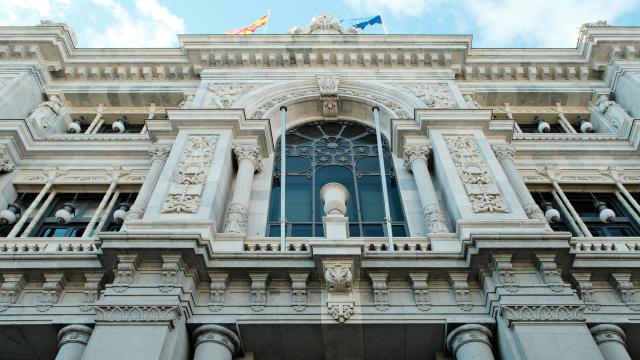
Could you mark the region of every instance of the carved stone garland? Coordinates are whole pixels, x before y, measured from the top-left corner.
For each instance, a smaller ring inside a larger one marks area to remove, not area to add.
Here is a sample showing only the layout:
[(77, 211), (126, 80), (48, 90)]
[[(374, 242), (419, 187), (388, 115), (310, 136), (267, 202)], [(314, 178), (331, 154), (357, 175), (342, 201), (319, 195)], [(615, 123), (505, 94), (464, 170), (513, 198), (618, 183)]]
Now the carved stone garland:
[(402, 86), (407, 90), (413, 94), (425, 104), (427, 108), (434, 109), (451, 109), (457, 107), (453, 96), (446, 83), (417, 83), (413, 84), (409, 84)]
[(178, 170), (174, 177), (174, 179), (164, 203), (163, 213), (196, 213), (203, 188), (211, 162), (211, 158), (215, 148), (217, 137), (213, 135), (189, 136), (181, 161), (178, 165)]
[(479, 150), (474, 137), (470, 135), (462, 136), (446, 136), (444, 138), (452, 157), (471, 204), (474, 213), (504, 213), (508, 212), (501, 195), (491, 175), (487, 164)]

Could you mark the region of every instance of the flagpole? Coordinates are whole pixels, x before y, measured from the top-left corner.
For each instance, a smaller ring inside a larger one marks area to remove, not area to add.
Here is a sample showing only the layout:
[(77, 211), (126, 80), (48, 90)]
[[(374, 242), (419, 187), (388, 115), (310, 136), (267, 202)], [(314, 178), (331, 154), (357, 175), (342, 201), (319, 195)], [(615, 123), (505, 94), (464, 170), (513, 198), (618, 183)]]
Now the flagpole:
[(386, 36), (387, 34), (388, 36), (388, 31), (385, 25), (383, 19), (382, 21), (382, 17), (380, 13), (381, 23), (381, 25)]
[(394, 245), (390, 212), (386, 181), (386, 173), (384, 161), (384, 156), (381, 137), (381, 133), (379, 121), (379, 109), (376, 105), (372, 110), (374, 114), (374, 122), (376, 134), (377, 149), (378, 155), (379, 165), (384, 205), (385, 219), (388, 241), (388, 248), (390, 252), (394, 252)]
[(266, 34), (269, 22), (270, 13), (270, 9), (268, 9), (267, 12), (267, 20), (263, 29), (263, 30), (262, 34)]

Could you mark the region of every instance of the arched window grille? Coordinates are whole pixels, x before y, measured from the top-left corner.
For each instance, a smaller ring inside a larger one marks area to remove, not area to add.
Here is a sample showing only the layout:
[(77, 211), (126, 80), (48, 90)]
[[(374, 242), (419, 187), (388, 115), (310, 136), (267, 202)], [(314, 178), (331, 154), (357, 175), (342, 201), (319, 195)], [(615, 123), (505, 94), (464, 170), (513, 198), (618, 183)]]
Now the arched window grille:
[[(384, 208), (380, 172), (377, 154), (375, 129), (357, 123), (341, 121), (323, 121), (304, 124), (288, 130), (286, 137), (286, 235), (293, 237), (324, 237), (322, 218), (324, 215), (322, 202), (319, 196), (320, 189), (328, 182), (339, 182), (349, 190), (349, 198), (346, 215), (349, 219), (349, 233), (351, 237), (370, 236), (386, 236)], [(384, 157), (393, 235), (402, 237), (408, 234), (392, 160), (387, 141), (383, 138), (383, 153)], [(267, 232), (269, 236), (280, 236), (280, 153), (279, 144), (276, 153)]]

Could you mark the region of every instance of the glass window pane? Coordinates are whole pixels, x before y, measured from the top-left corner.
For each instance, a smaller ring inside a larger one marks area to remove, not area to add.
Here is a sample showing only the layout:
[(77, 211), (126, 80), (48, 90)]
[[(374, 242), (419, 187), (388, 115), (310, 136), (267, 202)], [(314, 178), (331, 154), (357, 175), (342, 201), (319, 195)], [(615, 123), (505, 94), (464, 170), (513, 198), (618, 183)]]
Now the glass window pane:
[(388, 176), (387, 177), (387, 186), (389, 202), (390, 214), (392, 220), (397, 221), (404, 221), (404, 213), (403, 213), (399, 190), (397, 185), (397, 181)]
[(322, 224), (319, 224), (315, 225), (315, 237), (324, 237), (324, 229)]
[(305, 158), (301, 157), (293, 156), (287, 156), (286, 161), (286, 173), (301, 173), (307, 171), (311, 165), (309, 160)]
[(359, 170), (366, 173), (378, 173), (379, 175), (379, 161), (377, 157), (365, 157), (358, 160), (357, 159), (356, 165)]
[(286, 178), (286, 192), (285, 196), (286, 206), (286, 217), (288, 222), (296, 222), (311, 221), (312, 206), (312, 202), (311, 179), (305, 176), (292, 176), (288, 175)]
[(361, 212), (362, 214), (362, 221), (384, 221), (385, 214), (384, 213), (384, 206), (382, 190), (379, 176), (374, 175), (372, 176), (362, 176), (358, 181), (358, 186)]
[(268, 236), (271, 237), (279, 237), (281, 233), (280, 230), (280, 225), (278, 224), (276, 225), (269, 225), (269, 229)]
[(279, 179), (274, 179), (274, 183), (272, 188), (270, 202), (269, 221), (280, 221), (280, 186)]
[(342, 128), (342, 124), (335, 122), (327, 122), (322, 125), (322, 128), (325, 134), (329, 136), (337, 136)]
[(363, 236), (381, 237), (385, 236), (383, 226), (383, 224), (365, 224), (362, 226), (363, 230)]
[(312, 225), (310, 224), (292, 224), (290, 237), (304, 237), (311, 236), (312, 234)]
[(359, 224), (349, 224), (349, 236), (352, 237), (359, 237), (361, 236)]
[(298, 127), (296, 131), (297, 132), (302, 135), (311, 138), (318, 138), (323, 136), (322, 132), (320, 130), (317, 125), (313, 124), (309, 124)]
[(406, 237), (407, 235), (406, 230), (404, 225), (392, 225), (392, 230), (393, 236), (398, 237)]
[(350, 124), (345, 128), (341, 134), (344, 137), (349, 139), (367, 133), (368, 129), (365, 127), (360, 125)]

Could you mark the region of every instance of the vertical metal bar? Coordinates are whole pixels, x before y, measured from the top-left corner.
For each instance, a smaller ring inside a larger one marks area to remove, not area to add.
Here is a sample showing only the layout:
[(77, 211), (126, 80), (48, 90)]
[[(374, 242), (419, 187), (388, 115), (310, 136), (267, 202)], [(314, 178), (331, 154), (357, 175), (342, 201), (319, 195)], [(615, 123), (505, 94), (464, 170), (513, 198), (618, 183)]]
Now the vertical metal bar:
[(286, 131), (286, 114), (287, 108), (283, 106), (280, 107), (281, 117), (281, 131), (280, 144), (281, 148), (280, 179), (280, 227), (281, 236), (280, 243), (280, 250), (285, 253), (286, 250), (286, 223), (285, 210), (286, 170), (286, 147), (285, 149), (286, 143), (285, 139)]
[(388, 247), (390, 252), (394, 252), (394, 246), (390, 213), (386, 182), (386, 172), (384, 162), (384, 158), (379, 121), (379, 107), (373, 107), (374, 119), (375, 126), (377, 147), (381, 181), (382, 187), (384, 205), (385, 215), (385, 220), (387, 229), (388, 241)]
[(575, 221), (578, 226), (583, 234), (587, 237), (593, 237), (593, 236), (583, 221), (560, 187), (556, 180), (552, 181), (552, 185), (558, 195), (562, 200), (569, 211), (574, 218)]
[(640, 213), (640, 205), (626, 189), (620, 181), (619, 180), (615, 182), (618, 189), (619, 189), (622, 194), (626, 197), (628, 201), (639, 215)]

